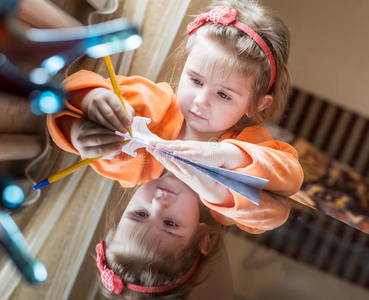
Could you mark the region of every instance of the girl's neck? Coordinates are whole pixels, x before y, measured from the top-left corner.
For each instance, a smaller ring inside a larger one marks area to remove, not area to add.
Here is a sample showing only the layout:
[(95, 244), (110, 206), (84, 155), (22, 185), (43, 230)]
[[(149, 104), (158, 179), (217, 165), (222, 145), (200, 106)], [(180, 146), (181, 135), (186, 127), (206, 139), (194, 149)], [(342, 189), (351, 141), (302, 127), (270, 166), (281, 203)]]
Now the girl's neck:
[(219, 133), (218, 131), (217, 133), (213, 132), (206, 132), (206, 133), (193, 130), (190, 126), (189, 127), (184, 119), (181, 129), (177, 138), (178, 140), (182, 140), (203, 141), (214, 141), (219, 139), (225, 132)]

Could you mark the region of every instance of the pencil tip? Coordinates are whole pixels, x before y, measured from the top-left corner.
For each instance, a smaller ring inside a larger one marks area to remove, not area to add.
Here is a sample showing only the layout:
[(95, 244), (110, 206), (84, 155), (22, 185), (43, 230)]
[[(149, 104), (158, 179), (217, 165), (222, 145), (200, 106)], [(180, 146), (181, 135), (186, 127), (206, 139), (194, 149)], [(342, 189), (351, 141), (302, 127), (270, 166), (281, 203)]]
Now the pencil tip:
[(50, 184), (49, 180), (47, 179), (46, 179), (42, 181), (37, 184), (32, 188), (35, 190), (37, 190), (46, 186)]

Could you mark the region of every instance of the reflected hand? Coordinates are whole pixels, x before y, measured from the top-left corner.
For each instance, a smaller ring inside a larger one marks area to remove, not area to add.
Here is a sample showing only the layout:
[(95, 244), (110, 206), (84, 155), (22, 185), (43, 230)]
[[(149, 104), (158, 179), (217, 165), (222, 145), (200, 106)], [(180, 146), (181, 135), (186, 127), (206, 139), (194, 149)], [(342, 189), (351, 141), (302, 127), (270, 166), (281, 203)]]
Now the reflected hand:
[(194, 168), (174, 158), (172, 158), (156, 150), (150, 148), (146, 148), (147, 151), (155, 157), (158, 161), (162, 163), (167, 170), (171, 172), (179, 179), (185, 183), (194, 191), (209, 202), (218, 204), (227, 205), (232, 205), (233, 201), (233, 197), (232, 196), (228, 189), (211, 178)]

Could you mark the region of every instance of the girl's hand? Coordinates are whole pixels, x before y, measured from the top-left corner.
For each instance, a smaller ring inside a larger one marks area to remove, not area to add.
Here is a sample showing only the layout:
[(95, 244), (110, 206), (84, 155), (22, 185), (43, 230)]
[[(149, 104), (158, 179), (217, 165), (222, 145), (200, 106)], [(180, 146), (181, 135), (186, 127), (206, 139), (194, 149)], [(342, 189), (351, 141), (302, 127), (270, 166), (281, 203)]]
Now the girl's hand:
[(208, 176), (190, 166), (185, 164), (174, 158), (172, 158), (156, 150), (149, 148), (145, 149), (154, 156), (158, 161), (162, 163), (167, 170), (171, 172), (179, 179), (185, 183), (194, 191), (209, 202), (222, 205), (223, 206), (234, 206), (233, 197), (227, 188), (217, 182)]
[(233, 169), (246, 166), (248, 161), (250, 159), (248, 155), (236, 146), (228, 143), (211, 142), (189, 141), (181, 141), (178, 140), (174, 141), (169, 141), (151, 142), (150, 144), (158, 148), (158, 149), (173, 153), (175, 155), (212, 166), (228, 169)]
[(123, 133), (127, 133), (127, 128), (131, 127), (133, 120), (134, 114), (134, 110), (128, 103), (124, 101), (127, 112), (126, 113), (122, 104), (120, 100), (116, 94), (112, 91), (104, 88), (96, 88), (87, 93), (83, 99), (81, 105), (83, 112), (88, 115), (89, 120), (101, 125), (111, 130), (115, 131), (117, 130)]
[(79, 152), (82, 157), (89, 158), (94, 158), (106, 154), (102, 159), (106, 159), (110, 160), (115, 158), (121, 151), (122, 146), (121, 142), (125, 139), (121, 137), (114, 134), (114, 132), (90, 121), (81, 119), (75, 121), (72, 125), (70, 138), (73, 145)]

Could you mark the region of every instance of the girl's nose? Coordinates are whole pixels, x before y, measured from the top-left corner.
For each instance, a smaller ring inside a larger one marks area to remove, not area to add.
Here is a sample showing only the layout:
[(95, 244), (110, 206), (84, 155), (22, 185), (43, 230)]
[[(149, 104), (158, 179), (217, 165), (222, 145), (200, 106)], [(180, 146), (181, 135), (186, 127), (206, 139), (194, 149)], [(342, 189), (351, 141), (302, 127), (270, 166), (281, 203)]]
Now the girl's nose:
[(197, 94), (194, 100), (194, 104), (195, 103), (199, 106), (204, 106), (202, 107), (209, 108), (210, 106), (210, 100), (209, 102), (207, 93), (203, 92), (205, 93), (201, 93)]
[(152, 201), (154, 205), (158, 206), (158, 208), (168, 208), (170, 205), (168, 194), (167, 192), (159, 190), (158, 193), (156, 193)]

